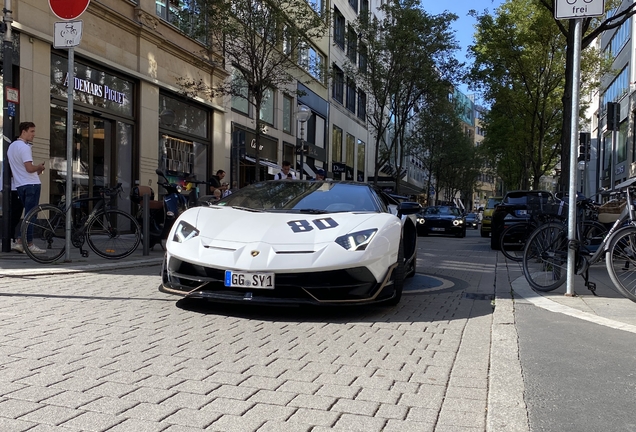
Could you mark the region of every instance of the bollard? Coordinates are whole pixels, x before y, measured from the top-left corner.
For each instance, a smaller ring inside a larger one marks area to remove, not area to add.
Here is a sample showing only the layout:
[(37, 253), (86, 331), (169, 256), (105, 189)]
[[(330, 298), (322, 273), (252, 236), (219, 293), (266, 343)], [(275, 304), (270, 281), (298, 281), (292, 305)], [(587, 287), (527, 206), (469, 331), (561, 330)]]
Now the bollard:
[(149, 234), (149, 216), (150, 210), (149, 208), (150, 194), (143, 194), (143, 225), (142, 229), (143, 241), (143, 256), (149, 256), (149, 245), (150, 241)]

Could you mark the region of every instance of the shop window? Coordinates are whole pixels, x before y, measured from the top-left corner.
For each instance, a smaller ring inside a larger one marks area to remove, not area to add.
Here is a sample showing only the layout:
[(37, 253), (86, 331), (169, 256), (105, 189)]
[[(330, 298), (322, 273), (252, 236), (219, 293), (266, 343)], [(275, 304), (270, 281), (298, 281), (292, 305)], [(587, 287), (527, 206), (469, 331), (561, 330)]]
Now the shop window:
[(335, 162), (342, 162), (342, 151), (343, 137), (343, 133), (342, 129), (334, 125), (332, 132), (332, 146), (333, 144), (332, 160)]
[[(363, 175), (365, 168), (365, 142), (360, 140), (357, 140), (357, 167), (358, 173)], [(358, 181), (362, 181), (364, 180), (360, 180), (358, 177)]]
[(198, 106), (181, 101), (160, 93), (159, 101), (160, 111), (160, 127), (164, 129), (208, 139), (208, 124), (208, 112)]
[(346, 135), (346, 159), (343, 161), (349, 166), (353, 168), (355, 161), (354, 155), (355, 153), (355, 146), (356, 140), (354, 136), (348, 133)]
[(164, 152), (163, 163), (163, 167), (164, 169), (181, 173), (194, 173), (194, 143), (191, 141), (187, 141), (165, 135), (161, 137)]

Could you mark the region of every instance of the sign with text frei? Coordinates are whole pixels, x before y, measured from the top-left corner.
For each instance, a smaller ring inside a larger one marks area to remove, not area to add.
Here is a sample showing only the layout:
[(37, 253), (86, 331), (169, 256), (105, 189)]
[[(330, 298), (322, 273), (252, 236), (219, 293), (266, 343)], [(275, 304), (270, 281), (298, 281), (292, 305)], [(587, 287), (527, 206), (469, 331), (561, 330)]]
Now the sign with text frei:
[(555, 19), (571, 19), (601, 16), (604, 14), (604, 0), (555, 0), (556, 4), (555, 11)]

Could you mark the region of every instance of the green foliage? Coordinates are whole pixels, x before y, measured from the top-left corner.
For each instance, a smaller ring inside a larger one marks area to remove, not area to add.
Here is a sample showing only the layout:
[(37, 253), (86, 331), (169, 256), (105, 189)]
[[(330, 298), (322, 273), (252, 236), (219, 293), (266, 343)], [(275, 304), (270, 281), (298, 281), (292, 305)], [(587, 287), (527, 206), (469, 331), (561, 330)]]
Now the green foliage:
[[(373, 15), (362, 15), (354, 25), (367, 49), (367, 69), (362, 71), (354, 64), (345, 65), (346, 74), (354, 78), (358, 87), (367, 94), (371, 109), (367, 110), (367, 121), (375, 138), (375, 177), (377, 182), (379, 168), (386, 163), (394, 165), (398, 174), (401, 170), (404, 158), (412, 154), (416, 147), (409, 137), (415, 113), (422, 101), (433, 94), (448, 94), (449, 83), (454, 80), (460, 67), (451, 54), (458, 48), (449, 24), (458, 17), (452, 14), (431, 15), (424, 11), (417, 0), (403, 0), (383, 4), (380, 8), (382, 18), (378, 19)], [(396, 189), (400, 180), (396, 177)]]
[(483, 144), (491, 165), (497, 167), (497, 172), (507, 186), (523, 188), (538, 187), (541, 176), (552, 172), (557, 161), (560, 150), (562, 115), (562, 98), (565, 81), (566, 40), (554, 25), (552, 16), (533, 0), (509, 0), (500, 6), (496, 15), (472, 13), (477, 20), (475, 44), (468, 48), (475, 61), (467, 78), (472, 88), (479, 90), (492, 108), (485, 122), (487, 134)]

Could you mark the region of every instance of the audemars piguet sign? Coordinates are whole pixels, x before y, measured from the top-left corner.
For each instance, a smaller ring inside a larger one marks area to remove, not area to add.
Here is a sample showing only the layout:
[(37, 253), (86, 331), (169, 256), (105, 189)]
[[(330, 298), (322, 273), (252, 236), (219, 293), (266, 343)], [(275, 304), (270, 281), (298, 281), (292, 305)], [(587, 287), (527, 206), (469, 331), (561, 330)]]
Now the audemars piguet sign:
[(556, 0), (555, 15), (555, 19), (570, 19), (591, 17), (598, 16), (602, 16), (604, 12), (604, 0)]

